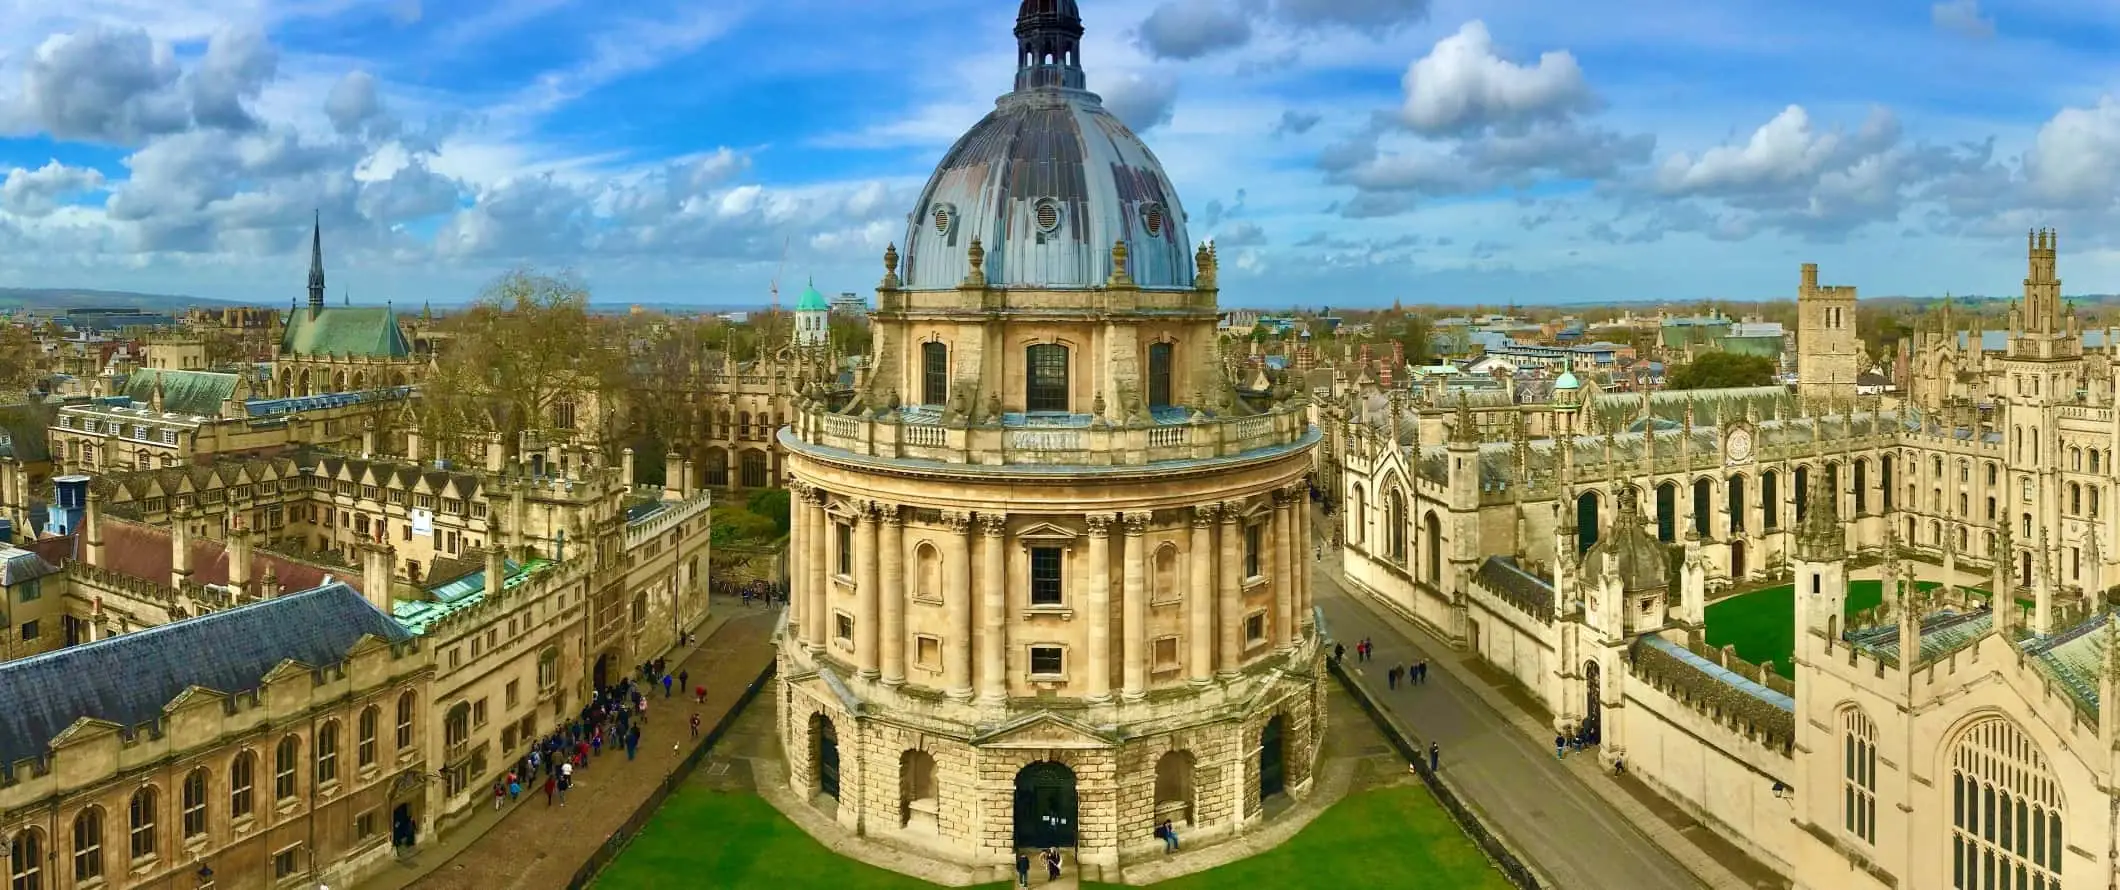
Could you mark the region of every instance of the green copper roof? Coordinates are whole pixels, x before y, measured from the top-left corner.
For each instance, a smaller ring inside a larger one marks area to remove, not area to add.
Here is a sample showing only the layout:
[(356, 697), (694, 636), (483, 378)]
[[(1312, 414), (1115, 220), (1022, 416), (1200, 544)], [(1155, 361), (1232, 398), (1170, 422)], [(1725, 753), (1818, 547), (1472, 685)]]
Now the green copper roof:
[(294, 309), (284, 331), (281, 346), (281, 354), (308, 356), (349, 356), (383, 358), (403, 358), (410, 355), (410, 346), (398, 323), (394, 312), (387, 307), (340, 306), (321, 308), (312, 319), (310, 310), (306, 307)]
[(830, 305), (826, 298), (814, 287), (814, 281), (812, 280), (800, 297), (794, 311), (801, 312), (830, 312)]
[(156, 384), (159, 380), (163, 388), (162, 412), (214, 417), (219, 414), (222, 402), (234, 393), (239, 376), (232, 373), (180, 370), (142, 369), (129, 374), (124, 395), (140, 405), (151, 405)]

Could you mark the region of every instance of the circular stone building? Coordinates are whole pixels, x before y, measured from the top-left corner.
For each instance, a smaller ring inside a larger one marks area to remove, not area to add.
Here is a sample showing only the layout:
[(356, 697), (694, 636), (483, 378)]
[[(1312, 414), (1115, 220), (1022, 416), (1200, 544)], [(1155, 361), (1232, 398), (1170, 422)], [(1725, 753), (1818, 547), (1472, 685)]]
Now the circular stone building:
[(1187, 843), (1233, 834), (1258, 820), (1276, 796), (1307, 793), (1324, 722), (1323, 671), (1309, 600), (1308, 474), (1317, 437), (1295, 392), (1249, 389), (1218, 346), (1214, 249), (1187, 241), (1185, 212), (1155, 156), (1084, 87), (1075, 0), (1024, 0), (1016, 27), (1019, 67), (1013, 91), (949, 150), (910, 215), (905, 252), (886, 250), (868, 371), (850, 397), (811, 393), (779, 437), (795, 496), (791, 609), (779, 645), (780, 730), (794, 790), (853, 832), (978, 868), (1008, 868), (1018, 847), (1073, 846), (1087, 876), (1114, 875), (1122, 860), (1162, 852), (1153, 829), (1169, 818)]

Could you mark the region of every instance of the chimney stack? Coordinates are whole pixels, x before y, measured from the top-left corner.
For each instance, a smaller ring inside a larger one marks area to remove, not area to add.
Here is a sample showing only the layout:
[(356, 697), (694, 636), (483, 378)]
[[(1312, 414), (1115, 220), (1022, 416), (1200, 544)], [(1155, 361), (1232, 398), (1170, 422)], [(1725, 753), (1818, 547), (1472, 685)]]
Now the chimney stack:
[(192, 579), (191, 535), (190, 526), (195, 514), (188, 508), (178, 510), (173, 516), (171, 523), (171, 587), (181, 587)]
[(674, 451), (666, 453), (665, 490), (665, 499), (675, 500), (683, 498), (687, 481), (684, 477), (684, 464), (680, 455)]
[(245, 601), (245, 594), (249, 592), (252, 556), (252, 532), (244, 527), (238, 526), (230, 529), (226, 543), (227, 573), (227, 582), (237, 602)]
[(484, 574), (486, 596), (490, 599), (496, 598), (504, 591), (507, 571), (504, 550), (497, 542), (487, 549), (486, 566)]
[(359, 547), (362, 557), (362, 590), (366, 599), (387, 614), (391, 611), (394, 601), (392, 594), (392, 581), (395, 569), (395, 549), (387, 544), (362, 543)]

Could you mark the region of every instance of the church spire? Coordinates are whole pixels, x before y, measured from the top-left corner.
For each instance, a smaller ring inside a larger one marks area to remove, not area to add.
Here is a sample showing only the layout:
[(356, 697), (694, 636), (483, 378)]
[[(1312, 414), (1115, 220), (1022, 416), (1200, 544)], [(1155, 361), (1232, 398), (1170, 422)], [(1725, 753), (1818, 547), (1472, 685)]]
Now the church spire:
[(1022, 0), (1014, 33), (1018, 40), (1018, 70), (1015, 80), (1015, 91), (1022, 92), (1041, 88), (1086, 89), (1086, 81), (1080, 62), (1081, 39), (1084, 32), (1076, 0)]
[(321, 235), (320, 212), (318, 212), (313, 223), (312, 244), (312, 254), (308, 282), (309, 309), (312, 318), (324, 308), (325, 290), (325, 281), (321, 251)]
[(1845, 558), (1845, 534), (1839, 517), (1835, 494), (1825, 475), (1814, 468), (1809, 474), (1804, 515), (1798, 524), (1796, 548), (1797, 559), (1807, 562), (1832, 562)]

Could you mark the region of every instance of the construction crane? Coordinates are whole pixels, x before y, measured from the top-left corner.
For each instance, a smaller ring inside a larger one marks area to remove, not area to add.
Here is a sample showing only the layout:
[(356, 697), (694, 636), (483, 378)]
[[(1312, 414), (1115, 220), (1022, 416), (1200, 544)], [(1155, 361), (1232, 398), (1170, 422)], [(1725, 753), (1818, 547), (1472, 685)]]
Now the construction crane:
[(767, 325), (772, 325), (777, 322), (780, 308), (779, 289), (779, 282), (784, 272), (791, 236), (784, 238), (783, 251), (770, 286), (771, 301)]

